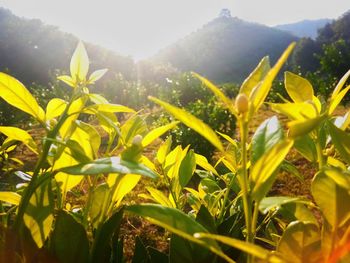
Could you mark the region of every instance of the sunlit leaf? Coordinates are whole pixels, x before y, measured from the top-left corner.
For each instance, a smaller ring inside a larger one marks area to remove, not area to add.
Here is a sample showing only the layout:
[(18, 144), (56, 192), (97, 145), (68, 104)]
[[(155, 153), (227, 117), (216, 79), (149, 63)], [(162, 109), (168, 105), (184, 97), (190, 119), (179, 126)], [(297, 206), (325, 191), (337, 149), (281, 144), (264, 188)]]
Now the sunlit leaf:
[(268, 73), (261, 84), (252, 91), (250, 96), (250, 100), (252, 103), (251, 111), (250, 115), (252, 116), (252, 114), (258, 110), (265, 100), (270, 90), (273, 81), (292, 51), (295, 46), (295, 42), (291, 43), (273, 67)]
[(300, 76), (290, 72), (285, 72), (285, 87), (288, 94), (292, 99), (295, 103), (307, 101), (312, 101), (314, 97), (314, 91), (312, 86), (310, 82)]
[(46, 120), (50, 120), (56, 117), (61, 115), (64, 111), (67, 105), (67, 104), (64, 100), (57, 98), (53, 98), (55, 99), (50, 100), (46, 108)]
[(282, 263), (284, 260), (278, 256), (274, 254), (273, 255), (270, 251), (259, 246), (251, 243), (248, 243), (244, 241), (221, 235), (217, 235), (204, 233), (197, 233), (196, 232), (195, 237), (199, 239), (210, 239), (214, 240), (219, 241), (227, 245), (245, 252), (254, 256), (260, 259), (264, 260), (264, 262)]
[(107, 158), (98, 159), (92, 162), (84, 164), (80, 164), (60, 169), (60, 171), (66, 173), (74, 175), (93, 175), (109, 173), (134, 174), (137, 174), (152, 178), (154, 179), (158, 177), (158, 175), (147, 167), (141, 164), (127, 161), (123, 160), (118, 157), (111, 157)]
[(208, 162), (207, 158), (201, 155), (195, 153), (195, 156), (196, 164), (201, 167), (208, 171), (212, 172), (213, 174), (218, 175), (218, 173), (214, 167)]
[(136, 112), (132, 109), (122, 105), (116, 104), (102, 103), (100, 104), (96, 104), (86, 107), (83, 111), (84, 113), (91, 114), (96, 114), (97, 110), (98, 111), (106, 113), (132, 113)]
[(60, 134), (62, 138), (65, 138), (70, 135), (70, 133), (74, 130), (76, 126), (74, 125), (73, 124), (78, 117), (78, 116), (80, 112), (83, 108), (86, 101), (87, 100), (83, 98), (79, 98), (75, 100), (74, 100), (72, 104), (71, 104), (67, 113), (69, 117), (66, 119), (59, 131)]
[(63, 76), (58, 76), (57, 79), (60, 80), (65, 83), (69, 86), (74, 88), (76, 85), (74, 79), (71, 78), (73, 77), (66, 75), (61, 75)]
[(283, 131), (279, 122), (276, 116), (271, 118), (264, 121), (257, 129), (255, 133), (252, 138), (252, 153), (251, 160), (253, 164), (264, 154), (283, 138)]
[(6, 191), (0, 191), (0, 201), (1, 201), (14, 205), (19, 205), (19, 204), (21, 200), (21, 196), (18, 194), (14, 192)]
[(338, 128), (333, 124), (329, 122), (329, 130), (332, 140), (333, 143), (336, 149), (339, 153), (342, 158), (349, 164), (350, 164), (350, 134)]
[(187, 185), (191, 178), (195, 170), (196, 166), (196, 158), (194, 153), (193, 150), (190, 150), (183, 159), (179, 168), (179, 182), (182, 187), (184, 187)]
[(45, 115), (44, 111), (38, 104), (36, 100), (32, 95), (25, 87), (23, 84), (16, 79), (4, 73), (0, 72), (0, 97), (4, 99), (8, 103), (24, 112), (28, 113), (36, 119), (41, 122), (45, 122)]
[(112, 201), (117, 205), (115, 206), (119, 206), (121, 202), (126, 195), (131, 192), (140, 180), (141, 179), (141, 175), (137, 174), (109, 174), (108, 177), (107, 182), (110, 188), (114, 190), (112, 198)]
[(104, 74), (109, 70), (107, 69), (99, 69), (101, 70), (97, 70), (92, 73), (89, 78), (88, 83), (91, 84), (95, 83), (98, 80), (104, 76)]
[(4, 134), (5, 135), (9, 138), (13, 140), (16, 140), (22, 142), (31, 150), (35, 153), (39, 153), (38, 152), (37, 146), (35, 142), (28, 132), (19, 128), (15, 127), (4, 126), (0, 126), (0, 133)]
[(341, 78), (336, 87), (333, 91), (331, 98), (331, 105), (332, 103), (332, 102), (337, 96), (347, 81), (350, 75), (350, 70)]
[(314, 263), (318, 262), (322, 262), (321, 243), (320, 237), (320, 233), (317, 225), (313, 224), (309, 222), (301, 222), (297, 221), (291, 223), (286, 229), (283, 234), (281, 239), (278, 245), (278, 252), (280, 252), (288, 262), (302, 263), (307, 262)]
[(168, 207), (174, 207), (171, 201), (165, 196), (163, 192), (159, 190), (152, 187), (146, 187), (146, 189), (150, 194), (153, 200), (160, 204), (160, 205)]
[(304, 120), (298, 120), (292, 121), (287, 124), (289, 128), (288, 136), (292, 138), (293, 138), (306, 135), (312, 131), (322, 123), (326, 117), (325, 115), (322, 115), (315, 118)]
[(270, 67), (269, 57), (266, 56), (260, 61), (258, 65), (250, 75), (244, 81), (240, 89), (239, 93), (243, 93), (247, 95), (249, 98), (249, 96), (253, 89), (254, 88), (264, 79), (271, 68)]
[(341, 91), (332, 99), (331, 100), (329, 107), (329, 114), (332, 114), (336, 108), (345, 96), (349, 90), (350, 89), (350, 85), (348, 86)]
[(29, 203), (25, 209), (25, 212), (23, 218), (25, 225), (30, 232), (33, 239), (38, 247), (41, 248), (44, 244), (50, 232), (54, 217), (53, 216), (53, 199), (51, 185), (51, 180), (46, 180), (37, 188), (31, 197)]
[(91, 221), (92, 225), (96, 228), (97, 228), (104, 218), (105, 214), (104, 215), (104, 211), (107, 211), (107, 208), (110, 204), (110, 189), (108, 185), (106, 184), (101, 184), (99, 185), (93, 189), (91, 196), (91, 201), (90, 206), (88, 211)]
[(301, 120), (313, 118), (318, 116), (318, 114), (317, 110), (313, 104), (311, 103), (306, 102), (302, 102), (300, 103), (276, 103), (270, 104), (272, 109), (278, 113), (285, 115), (292, 120)]
[(71, 139), (74, 140), (81, 145), (81, 146), (84, 150), (86, 155), (91, 159), (93, 159), (97, 157), (98, 156), (98, 152), (101, 144), (101, 137), (94, 127), (89, 124), (77, 120), (75, 123), (77, 127), (76, 128), (74, 133), (72, 134)]
[(71, 59), (70, 66), (70, 71), (72, 79), (76, 82), (77, 81), (84, 81), (86, 78), (88, 72), (89, 66), (89, 59), (83, 43), (80, 41), (77, 46), (75, 50)]
[(276, 209), (286, 204), (291, 203), (295, 203), (297, 202), (305, 204), (311, 204), (311, 201), (307, 201), (298, 197), (278, 196), (275, 196), (271, 197), (266, 197), (262, 199), (259, 205), (259, 209), (262, 213), (266, 214), (269, 210), (274, 209)]
[(180, 120), (182, 122), (187, 126), (197, 132), (205, 138), (211, 143), (219, 150), (223, 152), (224, 150), (223, 146), (221, 142), (214, 131), (206, 124), (189, 113), (184, 110), (171, 105), (167, 103), (152, 97), (149, 99), (156, 103), (163, 107), (163, 108), (176, 118)]
[(226, 96), (221, 90), (208, 80), (205, 78), (196, 73), (192, 72), (192, 75), (197, 78), (208, 88), (212, 91), (219, 100), (223, 103), (225, 107), (229, 109), (232, 114), (236, 115), (237, 113), (234, 107), (234, 105), (231, 99)]
[(260, 201), (267, 193), (270, 189), (277, 175), (274, 173), (276, 169), (284, 159), (293, 145), (293, 141), (289, 140), (283, 140), (276, 144), (268, 151), (252, 166), (251, 171), (250, 178), (252, 185), (252, 198), (257, 201)]
[(142, 141), (142, 146), (145, 147), (152, 143), (153, 141), (161, 136), (168, 131), (174, 128), (179, 122), (176, 121), (171, 123), (154, 129), (145, 136)]
[(160, 146), (157, 152), (157, 153), (156, 157), (159, 163), (162, 164), (165, 162), (166, 156), (169, 152), (171, 148), (172, 141), (172, 137), (170, 135), (165, 142)]

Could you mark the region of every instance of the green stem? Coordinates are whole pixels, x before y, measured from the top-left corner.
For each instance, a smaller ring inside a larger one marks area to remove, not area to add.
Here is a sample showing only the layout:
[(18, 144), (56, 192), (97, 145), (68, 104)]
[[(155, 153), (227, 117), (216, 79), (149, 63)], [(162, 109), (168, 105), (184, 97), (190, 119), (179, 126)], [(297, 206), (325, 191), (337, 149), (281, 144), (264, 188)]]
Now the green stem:
[[(242, 190), (243, 206), (245, 217), (245, 223), (247, 232), (246, 241), (248, 243), (253, 243), (254, 239), (252, 229), (252, 204), (249, 192), (249, 183), (247, 169), (247, 151), (248, 129), (248, 122), (244, 121), (244, 116), (240, 116), (239, 120), (240, 120), (241, 147), (242, 161), (241, 169), (242, 171), (242, 179), (241, 186)], [(249, 253), (248, 255), (247, 261), (248, 263), (252, 262), (253, 258)]]
[(324, 163), (324, 159), (323, 152), (319, 138), (319, 136), (317, 136), (316, 141), (316, 148), (317, 152), (318, 166), (319, 170), (321, 170), (325, 164)]

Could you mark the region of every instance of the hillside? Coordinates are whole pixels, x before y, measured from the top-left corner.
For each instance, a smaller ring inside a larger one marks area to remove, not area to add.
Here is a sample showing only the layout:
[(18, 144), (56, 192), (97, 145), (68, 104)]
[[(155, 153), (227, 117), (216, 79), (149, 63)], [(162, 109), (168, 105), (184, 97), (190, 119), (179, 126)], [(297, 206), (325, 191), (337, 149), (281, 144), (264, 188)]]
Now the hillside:
[(296, 36), (301, 38), (304, 37), (308, 37), (314, 39), (317, 37), (318, 31), (320, 28), (324, 27), (327, 23), (331, 23), (333, 21), (330, 19), (320, 19), (316, 20), (305, 20), (294, 23), (278, 25), (274, 27), (277, 29), (281, 29), (280, 30), (286, 31)]
[[(0, 8), (0, 71), (8, 72), (22, 81), (27, 84), (34, 82), (41, 84), (46, 84), (51, 80), (57, 69), (60, 70), (70, 68), (67, 63), (79, 39), (75, 36), (61, 31), (56, 27), (47, 25), (36, 19), (27, 19), (16, 16), (6, 9)], [(127, 77), (131, 77), (134, 69), (134, 63), (131, 58), (119, 55), (113, 52), (92, 44), (86, 44), (90, 59), (92, 68), (110, 68), (110, 75), (114, 72), (120, 72)]]
[(230, 82), (228, 81), (240, 82), (249, 74), (263, 56), (269, 55), (272, 62), (274, 62), (287, 46), (298, 38), (286, 32), (255, 23), (250, 23), (226, 14), (222, 15), (205, 25), (200, 29), (162, 50), (154, 56), (154, 60), (164, 63), (170, 63), (175, 67), (183, 71), (196, 71), (217, 82)]

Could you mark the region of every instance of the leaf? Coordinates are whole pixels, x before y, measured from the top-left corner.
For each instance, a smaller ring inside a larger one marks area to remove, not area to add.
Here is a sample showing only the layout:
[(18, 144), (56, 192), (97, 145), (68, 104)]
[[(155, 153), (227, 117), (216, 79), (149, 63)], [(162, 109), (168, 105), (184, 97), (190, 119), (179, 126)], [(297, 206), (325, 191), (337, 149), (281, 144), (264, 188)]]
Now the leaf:
[(317, 159), (317, 152), (315, 144), (311, 137), (308, 135), (303, 135), (305, 136), (301, 136), (295, 139), (294, 148), (309, 161), (311, 162), (315, 162)]
[(63, 100), (58, 98), (53, 98), (55, 99), (50, 100), (46, 108), (46, 120), (50, 120), (56, 117), (61, 115), (64, 111), (67, 105), (66, 101)]
[(251, 170), (250, 179), (252, 187), (252, 198), (257, 201), (262, 200), (270, 189), (273, 183), (276, 176), (275, 171), (276, 169), (284, 159), (293, 145), (293, 141), (289, 140), (283, 140), (275, 145), (267, 152), (252, 166)]
[(180, 165), (179, 172), (179, 182), (181, 186), (181, 187), (185, 187), (187, 185), (191, 178), (195, 170), (196, 166), (196, 158), (193, 150), (190, 150), (186, 155), (182, 161)]
[(249, 98), (249, 96), (254, 88), (264, 79), (271, 68), (270, 67), (269, 57), (267, 56), (260, 61), (258, 65), (250, 75), (244, 81), (240, 89), (239, 93), (243, 93), (247, 95)]
[(311, 262), (309, 263), (318, 262), (322, 262), (321, 243), (320, 237), (320, 233), (317, 225), (313, 224), (309, 222), (302, 222), (297, 221), (290, 223), (284, 232), (280, 241), (278, 245), (278, 252), (280, 252), (288, 262), (298, 263)]
[(0, 72), (0, 96), (8, 103), (24, 112), (28, 113), (40, 122), (45, 122), (45, 115), (44, 111), (38, 104), (36, 100), (32, 95), (25, 87), (23, 84), (16, 79), (4, 73)]
[(141, 179), (141, 176), (137, 174), (114, 174), (112, 173), (108, 175), (108, 177), (107, 182), (110, 188), (114, 189), (113, 195), (112, 198), (112, 202), (118, 207), (123, 199), (127, 194), (133, 190), (133, 189)]
[(169, 259), (168, 255), (158, 250), (151, 247), (149, 247), (147, 248), (151, 263), (169, 263)]
[(278, 120), (276, 116), (268, 119), (261, 124), (257, 129), (252, 139), (252, 151), (251, 149), (252, 154), (251, 159), (253, 165), (259, 158), (269, 150), (283, 138), (283, 131)]
[(329, 132), (332, 139), (332, 141), (336, 149), (339, 153), (342, 158), (349, 164), (350, 164), (350, 134), (349, 134), (335, 126), (335, 125), (329, 122)]
[(79, 263), (88, 262), (89, 256), (89, 243), (86, 232), (83, 226), (74, 219), (72, 215), (60, 209), (57, 216), (55, 225), (50, 241), (50, 247), (51, 252), (60, 262), (75, 263)]
[(196, 233), (194, 236), (199, 239), (205, 239), (203, 238), (219, 241), (227, 245), (240, 250), (244, 252), (252, 255), (260, 259), (264, 260), (264, 262), (284, 262), (281, 258), (267, 250), (257, 245), (240, 240), (221, 235), (217, 235), (205, 233)]
[(334, 231), (347, 220), (350, 218), (350, 203), (343, 200), (350, 200), (350, 192), (349, 194), (350, 185), (348, 177), (348, 174), (342, 173), (336, 169), (327, 169), (318, 173), (313, 180), (311, 187), (311, 191), (314, 199), (316, 203), (319, 207), (322, 212), (324, 217), (332, 227)]
[(349, 85), (340, 92), (333, 98), (335, 99), (331, 99), (331, 101), (329, 107), (329, 114), (332, 114), (336, 108), (345, 96), (349, 90), (350, 89), (350, 85)]
[(77, 46), (77, 47), (74, 52), (72, 58), (71, 57), (70, 68), (71, 76), (74, 81), (75, 82), (84, 81), (88, 72), (89, 66), (89, 59), (86, 51), (82, 42), (80, 41)]
[(187, 126), (195, 131), (201, 135), (205, 138), (211, 143), (219, 150), (222, 152), (224, 151), (223, 144), (222, 146), (221, 142), (214, 131), (206, 124), (189, 113), (184, 110), (171, 105), (167, 103), (152, 97), (150, 97), (150, 100), (161, 106), (176, 118), (180, 120), (182, 122)]
[(206, 157), (195, 153), (196, 164), (201, 167), (205, 169), (207, 171), (211, 172), (216, 175), (219, 175), (215, 168), (209, 163)]
[(174, 208), (165, 207), (160, 205), (154, 204), (143, 204), (137, 205), (128, 206), (125, 210), (132, 213), (143, 217), (152, 223), (162, 227), (175, 234), (188, 240), (204, 246), (208, 248), (213, 252), (217, 254), (225, 259), (229, 262), (235, 262), (222, 253), (222, 252), (216, 241), (210, 240), (200, 240), (193, 237), (193, 234), (199, 232), (208, 232), (205, 228), (190, 217), (182, 212)]
[(91, 254), (91, 262), (109, 262), (111, 256), (112, 250), (111, 246), (112, 242), (111, 241), (112, 237), (117, 239), (118, 238), (124, 210), (120, 209), (115, 213), (107, 220), (103, 224), (97, 231), (93, 243)]
[(136, 135), (139, 135), (144, 136), (147, 132), (147, 125), (144, 119), (137, 115), (134, 115), (134, 116), (128, 119), (121, 128), (122, 138), (123, 142), (127, 145), (131, 145), (133, 140)]
[(154, 140), (163, 135), (163, 134), (177, 126), (179, 123), (178, 121), (171, 123), (154, 129), (145, 136), (142, 141), (142, 146), (145, 147), (152, 143)]
[(318, 226), (319, 224), (318, 220), (315, 217), (311, 209), (315, 206), (311, 201), (304, 200), (300, 200), (300, 202), (289, 202), (285, 204), (282, 205), (278, 210), (278, 215), (282, 217), (284, 222), (291, 222), (296, 221), (309, 222), (314, 224)]
[(95, 114), (98, 112), (96, 111), (107, 113), (132, 113), (136, 112), (132, 109), (122, 105), (116, 104), (104, 103), (100, 103), (98, 104), (90, 105), (83, 110), (84, 113), (91, 114)]
[(103, 77), (108, 70), (109, 69), (99, 69), (101, 70), (97, 70), (92, 73), (89, 78), (88, 82), (89, 84), (93, 84), (98, 80)]
[(312, 101), (314, 97), (314, 92), (313, 88), (311, 84), (308, 80), (303, 78), (298, 75), (294, 74), (290, 72), (285, 72), (285, 87), (288, 94), (292, 99), (293, 101), (297, 103), (299, 102)]
[(153, 180), (159, 176), (157, 174), (145, 166), (141, 164), (127, 161), (120, 159), (120, 157), (109, 157), (107, 158), (101, 158), (89, 163), (75, 165), (73, 166), (61, 168), (59, 171), (69, 174), (76, 175), (94, 175), (108, 173), (135, 174), (137, 174), (152, 178)]
[(21, 129), (16, 127), (4, 126), (0, 126), (0, 133), (2, 133), (12, 140), (16, 140), (21, 142), (25, 144), (30, 150), (37, 154), (38, 153), (37, 151), (38, 149), (36, 144), (32, 137), (31, 137), (27, 131)]
[(234, 105), (231, 99), (226, 96), (221, 90), (208, 80), (205, 78), (196, 73), (192, 72), (192, 75), (200, 80), (206, 87), (210, 89), (221, 102), (223, 102), (223, 103), (227, 109), (229, 109), (232, 114), (237, 115), (236, 108), (235, 110)]
[(170, 135), (166, 140), (159, 148), (157, 152), (156, 158), (160, 164), (163, 164), (165, 161), (166, 157), (169, 152), (171, 148), (172, 141), (172, 137)]
[(303, 120), (317, 117), (318, 115), (317, 108), (311, 103), (306, 102), (303, 102), (299, 103), (275, 103), (271, 104), (271, 108), (276, 112), (282, 114), (286, 116), (292, 120)]
[(149, 256), (146, 248), (139, 236), (136, 236), (135, 248), (133, 254), (132, 263), (149, 263)]
[(75, 86), (74, 78), (73, 80), (72, 77), (67, 75), (61, 75), (63, 76), (58, 76), (57, 79), (60, 80), (65, 83), (69, 86), (74, 88)]
[(262, 199), (259, 205), (259, 210), (264, 214), (265, 214), (272, 209), (276, 209), (280, 207), (285, 204), (293, 202), (304, 202), (305, 204), (305, 200), (303, 200), (297, 197), (279, 196), (276, 196), (272, 197), (266, 197)]
[(331, 98), (331, 106), (334, 99), (335, 99), (347, 81), (348, 77), (349, 79), (350, 74), (350, 70), (341, 78), (336, 87), (333, 91)]
[(6, 191), (0, 191), (0, 201), (2, 201), (13, 205), (17, 205), (18, 206), (21, 200), (21, 196), (18, 194), (14, 192)]
[(289, 45), (282, 55), (271, 70), (268, 73), (261, 84), (252, 91), (250, 96), (250, 100), (252, 103), (253, 107), (251, 107), (251, 111), (250, 116), (252, 116), (252, 114), (258, 110), (265, 100), (271, 88), (272, 83), (275, 78), (292, 51), (296, 44), (294, 41), (293, 43)]
[(297, 137), (306, 135), (315, 129), (326, 119), (326, 115), (322, 115), (315, 118), (304, 120), (297, 120), (289, 122), (287, 125), (289, 128), (288, 136), (292, 138), (296, 138)]
[(146, 187), (146, 189), (150, 194), (153, 200), (157, 203), (163, 206), (170, 207), (175, 207), (171, 204), (173, 203), (165, 196), (163, 192), (159, 190), (152, 187)]
[(45, 178), (45, 180), (35, 191), (31, 197), (29, 203), (25, 209), (25, 212), (23, 218), (25, 225), (30, 232), (32, 237), (36, 244), (40, 249), (44, 244), (50, 232), (54, 217), (53, 216), (53, 199), (51, 185), (51, 181)]
[(98, 152), (101, 144), (101, 137), (95, 128), (91, 125), (78, 120), (76, 120), (75, 123), (77, 127), (71, 137), (71, 139), (77, 141), (75, 142), (80, 143), (86, 155), (91, 159), (95, 158), (98, 156)]
[(91, 197), (91, 203), (88, 211), (93, 227), (96, 228), (98, 227), (102, 220), (104, 220), (104, 215), (105, 217), (104, 211), (107, 211), (107, 208), (110, 204), (109, 200), (110, 196), (110, 189), (107, 184), (103, 183), (94, 188)]

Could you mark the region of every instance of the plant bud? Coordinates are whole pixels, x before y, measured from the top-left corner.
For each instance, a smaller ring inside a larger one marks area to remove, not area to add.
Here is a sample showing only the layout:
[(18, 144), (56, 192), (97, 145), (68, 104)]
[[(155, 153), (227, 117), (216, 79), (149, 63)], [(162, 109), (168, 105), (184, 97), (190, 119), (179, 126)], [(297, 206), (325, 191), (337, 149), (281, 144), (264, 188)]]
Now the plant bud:
[(249, 104), (248, 97), (243, 92), (236, 97), (235, 104), (235, 106), (239, 114), (240, 113), (244, 113), (248, 111)]
[(139, 146), (141, 146), (143, 138), (141, 135), (137, 135), (133, 138), (132, 143), (132, 145)]

